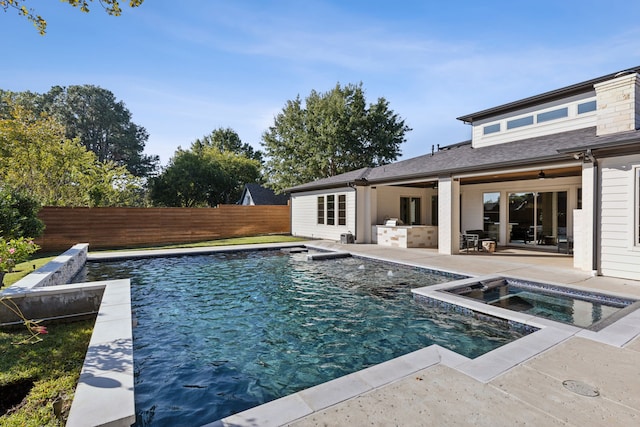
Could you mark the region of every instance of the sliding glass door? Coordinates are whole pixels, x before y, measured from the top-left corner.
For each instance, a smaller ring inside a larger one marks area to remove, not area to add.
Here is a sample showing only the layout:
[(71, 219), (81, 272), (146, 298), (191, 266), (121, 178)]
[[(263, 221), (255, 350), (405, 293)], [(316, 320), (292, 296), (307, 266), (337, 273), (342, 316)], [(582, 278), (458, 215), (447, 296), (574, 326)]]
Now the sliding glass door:
[(567, 191), (559, 192), (532, 192), (510, 193), (508, 205), (509, 225), (509, 243), (528, 245), (556, 245), (559, 237), (566, 237), (567, 217)]

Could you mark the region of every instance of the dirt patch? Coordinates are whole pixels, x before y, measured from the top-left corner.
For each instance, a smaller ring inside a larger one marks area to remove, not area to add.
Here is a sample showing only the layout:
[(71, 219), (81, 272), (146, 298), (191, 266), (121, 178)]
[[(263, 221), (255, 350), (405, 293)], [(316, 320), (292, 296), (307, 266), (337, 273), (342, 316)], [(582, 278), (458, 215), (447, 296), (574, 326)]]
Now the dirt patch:
[(17, 405), (21, 403), (28, 394), (34, 385), (34, 381), (31, 379), (24, 379), (0, 386), (0, 416), (4, 415)]

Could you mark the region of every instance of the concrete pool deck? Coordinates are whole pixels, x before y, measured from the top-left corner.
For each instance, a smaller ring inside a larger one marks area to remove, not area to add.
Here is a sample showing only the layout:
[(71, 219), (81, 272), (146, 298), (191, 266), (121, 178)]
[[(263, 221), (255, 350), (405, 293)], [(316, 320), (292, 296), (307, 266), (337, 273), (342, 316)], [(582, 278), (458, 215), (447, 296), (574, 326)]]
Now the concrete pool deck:
[[(269, 426), (288, 425), (300, 427), (315, 426), (371, 425), (376, 426), (399, 425), (404, 426), (443, 425), (509, 426), (518, 424), (539, 425), (573, 425), (634, 426), (640, 424), (640, 309), (598, 332), (542, 321), (542, 330), (473, 360), (465, 358), (440, 347), (434, 346), (226, 418), (211, 424), (217, 426)], [(436, 250), (391, 248), (374, 245), (343, 245), (335, 242), (316, 241), (306, 242), (308, 246), (331, 250), (349, 251), (355, 255), (479, 276), (494, 274), (555, 283), (640, 299), (640, 281), (600, 277), (572, 268), (572, 257), (561, 254), (505, 249), (493, 254), (475, 253), (450, 256), (438, 254)], [(566, 380), (574, 380), (587, 391), (597, 390), (598, 396), (588, 397), (571, 391), (562, 384)]]

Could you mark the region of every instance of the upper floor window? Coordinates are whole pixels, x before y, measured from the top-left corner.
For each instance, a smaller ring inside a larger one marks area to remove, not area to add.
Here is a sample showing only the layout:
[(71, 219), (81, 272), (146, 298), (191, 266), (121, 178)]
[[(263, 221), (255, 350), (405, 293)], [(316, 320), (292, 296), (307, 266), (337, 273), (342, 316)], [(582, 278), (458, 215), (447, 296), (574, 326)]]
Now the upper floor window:
[(524, 117), (508, 121), (507, 124), (507, 129), (512, 129), (524, 126), (530, 125), (534, 123), (534, 119), (533, 116), (527, 116), (525, 117)]
[(568, 107), (558, 109), (537, 114), (537, 123), (568, 117)]
[(496, 124), (489, 125), (484, 127), (483, 130), (483, 134), (486, 135), (494, 133), (500, 132), (501, 128), (500, 123), (496, 123)]
[(597, 104), (595, 100), (587, 102), (578, 105), (578, 114), (581, 114), (593, 111), (595, 111), (597, 107)]

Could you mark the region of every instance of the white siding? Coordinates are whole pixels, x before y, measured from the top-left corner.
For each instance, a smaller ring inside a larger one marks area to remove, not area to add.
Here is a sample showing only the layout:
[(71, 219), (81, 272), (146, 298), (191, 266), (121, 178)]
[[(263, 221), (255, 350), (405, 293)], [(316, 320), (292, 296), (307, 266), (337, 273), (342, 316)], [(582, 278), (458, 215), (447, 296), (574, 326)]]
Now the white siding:
[[(339, 241), (342, 233), (356, 233), (356, 195), (355, 190), (349, 188), (339, 189), (310, 192), (291, 194), (291, 234), (295, 236), (333, 240)], [(317, 200), (318, 196), (325, 196), (325, 205), (326, 205), (326, 195), (335, 195), (336, 210), (335, 225), (317, 224)], [(346, 225), (342, 226), (337, 225), (338, 221), (338, 195), (346, 195)]]
[[(588, 113), (578, 114), (578, 105), (595, 99), (595, 89), (592, 93), (581, 95), (550, 103), (479, 121), (473, 123), (472, 138), (472, 146), (481, 147), (505, 143), (527, 138), (536, 137), (597, 126), (597, 112), (593, 111)], [(536, 114), (551, 111), (564, 107), (568, 108), (568, 117), (536, 123)], [(514, 119), (525, 117), (534, 115), (534, 124), (507, 130), (507, 122)], [(500, 123), (500, 132), (484, 135), (484, 126)]]
[(640, 166), (640, 155), (600, 160), (601, 170), (600, 255), (600, 266), (602, 275), (640, 280), (640, 246), (636, 243), (634, 222), (636, 218), (636, 198), (635, 167)]

